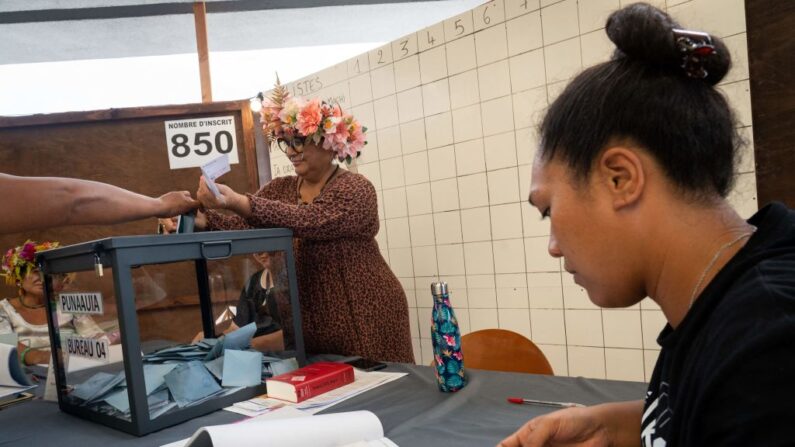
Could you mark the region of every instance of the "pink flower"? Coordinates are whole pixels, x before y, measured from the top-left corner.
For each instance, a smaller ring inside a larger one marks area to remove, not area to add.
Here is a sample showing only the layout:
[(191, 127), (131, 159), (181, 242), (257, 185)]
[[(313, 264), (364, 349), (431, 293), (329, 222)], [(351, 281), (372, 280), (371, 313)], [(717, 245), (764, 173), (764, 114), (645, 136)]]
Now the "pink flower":
[(35, 244), (31, 242), (24, 243), (24, 245), (19, 255), (19, 257), (29, 262), (33, 262), (34, 258), (35, 250)]
[(349, 126), (348, 122), (349, 116), (342, 119), (338, 122), (336, 127), (335, 134), (339, 141), (343, 142), (347, 141), (349, 134)]
[(455, 337), (451, 335), (443, 335), (444, 338), (448, 346), (455, 346)]
[(355, 125), (351, 126), (353, 129), (350, 136), (349, 141), (349, 145), (350, 151), (354, 154), (351, 156), (356, 157), (360, 153), (364, 146), (366, 142), (366, 137), (361, 127), (358, 123), (354, 121)]
[(317, 99), (313, 99), (306, 104), (298, 113), (297, 118), (297, 127), (302, 135), (307, 136), (315, 133), (318, 129), (323, 117), (321, 112), (320, 101)]

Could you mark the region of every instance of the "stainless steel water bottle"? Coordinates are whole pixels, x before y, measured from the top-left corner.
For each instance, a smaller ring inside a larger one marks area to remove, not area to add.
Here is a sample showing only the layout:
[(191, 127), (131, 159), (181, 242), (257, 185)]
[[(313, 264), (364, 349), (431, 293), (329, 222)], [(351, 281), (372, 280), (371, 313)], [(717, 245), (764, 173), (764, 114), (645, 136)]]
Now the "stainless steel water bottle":
[(435, 373), (440, 391), (445, 392), (456, 392), (465, 386), (467, 382), (464, 366), (464, 360), (461, 348), (460, 330), (450, 300), (447, 282), (434, 282), (431, 286), (434, 303), (432, 314), (431, 336), (434, 356)]

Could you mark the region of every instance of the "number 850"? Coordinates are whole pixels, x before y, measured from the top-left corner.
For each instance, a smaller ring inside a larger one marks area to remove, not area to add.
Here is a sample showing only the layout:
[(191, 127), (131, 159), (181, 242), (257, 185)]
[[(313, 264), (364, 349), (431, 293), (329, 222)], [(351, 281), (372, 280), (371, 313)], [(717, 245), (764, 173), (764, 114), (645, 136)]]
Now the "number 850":
[[(225, 130), (221, 130), (215, 134), (214, 142), (208, 138), (212, 134), (209, 132), (199, 132), (194, 134), (193, 151), (198, 155), (203, 156), (211, 153), (215, 148), (220, 154), (225, 154), (231, 152), (233, 145), (233, 138), (230, 132)], [(171, 139), (172, 146), (171, 149), (172, 154), (177, 157), (185, 157), (189, 155), (192, 149), (188, 144), (189, 139), (187, 135), (183, 134), (174, 134)]]

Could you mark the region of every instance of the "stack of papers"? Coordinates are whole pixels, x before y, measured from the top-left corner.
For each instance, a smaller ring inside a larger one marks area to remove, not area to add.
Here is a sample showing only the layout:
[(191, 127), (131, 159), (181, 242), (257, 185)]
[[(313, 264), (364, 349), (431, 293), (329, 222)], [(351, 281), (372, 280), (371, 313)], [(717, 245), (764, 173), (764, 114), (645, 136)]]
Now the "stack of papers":
[[(209, 399), (235, 393), (244, 387), (260, 385), (265, 378), (298, 368), (298, 363), (294, 358), (286, 359), (265, 356), (258, 351), (248, 349), (256, 328), (253, 323), (218, 339), (206, 339), (190, 345), (178, 345), (159, 350), (143, 356), (143, 371), (150, 418), (153, 419), (173, 409), (197, 405)], [(76, 385), (68, 396), (74, 404), (90, 407), (96, 411), (130, 420), (130, 405), (124, 371), (116, 373), (97, 372), (85, 381)]]

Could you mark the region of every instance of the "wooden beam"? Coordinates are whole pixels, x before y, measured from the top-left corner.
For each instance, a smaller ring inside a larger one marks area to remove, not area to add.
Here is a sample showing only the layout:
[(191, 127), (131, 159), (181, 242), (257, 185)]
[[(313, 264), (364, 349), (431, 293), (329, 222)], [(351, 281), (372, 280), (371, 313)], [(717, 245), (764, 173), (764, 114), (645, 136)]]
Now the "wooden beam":
[(209, 52), (207, 38), (206, 15), (206, 8), (204, 2), (195, 2), (193, 5), (199, 66), (201, 85), (203, 103), (212, 103), (212, 93), (209, 59)]

